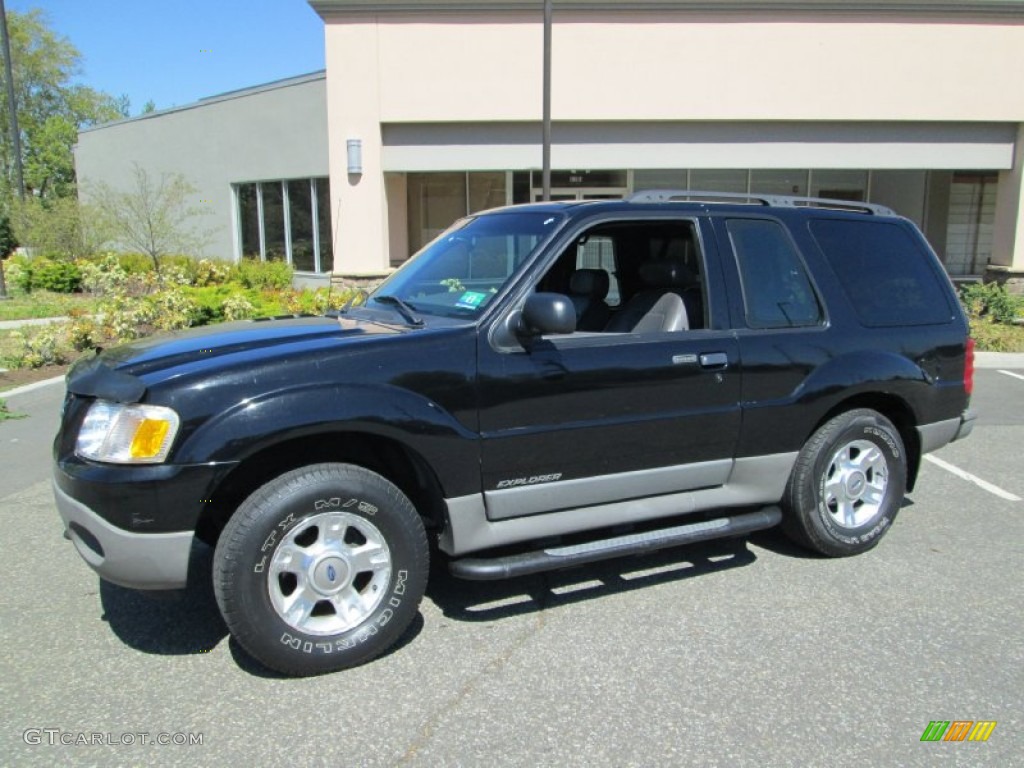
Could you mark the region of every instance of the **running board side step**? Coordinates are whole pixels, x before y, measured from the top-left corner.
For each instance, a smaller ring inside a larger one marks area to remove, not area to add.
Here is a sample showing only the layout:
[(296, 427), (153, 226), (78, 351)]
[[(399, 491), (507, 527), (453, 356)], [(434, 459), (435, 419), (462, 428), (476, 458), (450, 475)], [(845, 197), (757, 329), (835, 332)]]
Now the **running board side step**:
[(782, 512), (778, 506), (767, 506), (755, 512), (589, 542), (582, 544), (551, 548), (504, 557), (486, 558), (464, 558), (451, 561), (449, 565), (450, 572), (456, 577), (471, 580), (498, 580), (586, 564), (629, 555), (643, 554), (666, 548), (715, 539), (741, 535), (775, 526), (782, 520)]

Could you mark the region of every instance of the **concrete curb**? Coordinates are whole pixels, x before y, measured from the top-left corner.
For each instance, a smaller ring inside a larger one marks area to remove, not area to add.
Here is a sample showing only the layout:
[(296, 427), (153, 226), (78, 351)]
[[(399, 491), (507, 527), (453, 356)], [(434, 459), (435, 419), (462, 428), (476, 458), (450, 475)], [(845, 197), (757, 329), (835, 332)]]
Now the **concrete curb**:
[(0, 391), (0, 398), (5, 399), (15, 396), (28, 393), (51, 385), (64, 382), (65, 376), (59, 376), (25, 385), (8, 390)]
[(40, 318), (30, 318), (15, 320), (10, 320), (0, 321), (0, 330), (16, 330), (21, 327), (46, 325), (54, 323), (68, 320), (69, 318), (65, 316), (60, 317)]

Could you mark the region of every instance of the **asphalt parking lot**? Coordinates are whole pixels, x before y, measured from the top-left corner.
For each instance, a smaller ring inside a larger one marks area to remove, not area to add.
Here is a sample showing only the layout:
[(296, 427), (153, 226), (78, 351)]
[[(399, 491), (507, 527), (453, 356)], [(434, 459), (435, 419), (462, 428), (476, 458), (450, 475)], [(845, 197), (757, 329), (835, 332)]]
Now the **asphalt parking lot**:
[[(362, 668), (313, 679), (283, 679), (256, 666), (227, 636), (207, 578), (198, 578), (178, 600), (155, 600), (99, 581), (62, 537), (48, 482), (48, 453), (62, 390), (58, 384), (7, 398), (28, 418), (0, 423), (0, 549), (7, 585), (0, 597), (0, 639), (5, 650), (0, 685), (0, 762), (12, 765), (84, 764), (414, 766), (461, 765), (630, 766), (677, 765), (713, 766), (1020, 765), (1024, 747), (1024, 592), (1019, 568), (1024, 552), (1024, 369), (978, 371), (974, 404), (981, 417), (971, 439), (949, 446), (923, 465), (919, 484), (880, 547), (857, 559), (829, 560), (806, 556), (775, 532), (507, 582), (461, 583), (437, 568), (417, 619), (396, 650)], [(921, 742), (924, 729), (934, 720), (997, 721), (988, 742)], [(197, 546), (195, 557), (208, 562), (210, 552)]]

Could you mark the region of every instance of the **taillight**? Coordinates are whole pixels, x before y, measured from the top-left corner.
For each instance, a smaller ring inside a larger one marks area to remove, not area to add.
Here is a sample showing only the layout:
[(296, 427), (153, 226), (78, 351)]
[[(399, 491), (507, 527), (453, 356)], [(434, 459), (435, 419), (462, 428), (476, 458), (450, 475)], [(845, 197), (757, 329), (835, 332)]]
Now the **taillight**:
[(969, 397), (973, 391), (973, 382), (975, 366), (975, 342), (972, 338), (968, 338), (966, 346), (964, 378), (964, 390)]

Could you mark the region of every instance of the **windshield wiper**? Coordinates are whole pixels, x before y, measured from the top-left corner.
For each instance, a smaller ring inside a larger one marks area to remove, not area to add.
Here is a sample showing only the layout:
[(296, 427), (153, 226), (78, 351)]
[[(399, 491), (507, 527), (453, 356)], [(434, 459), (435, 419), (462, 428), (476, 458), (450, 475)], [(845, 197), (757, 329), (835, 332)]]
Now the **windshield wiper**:
[(418, 327), (424, 325), (424, 321), (415, 314), (414, 308), (401, 298), (393, 295), (376, 295), (372, 297), (375, 301), (393, 306), (410, 325)]

